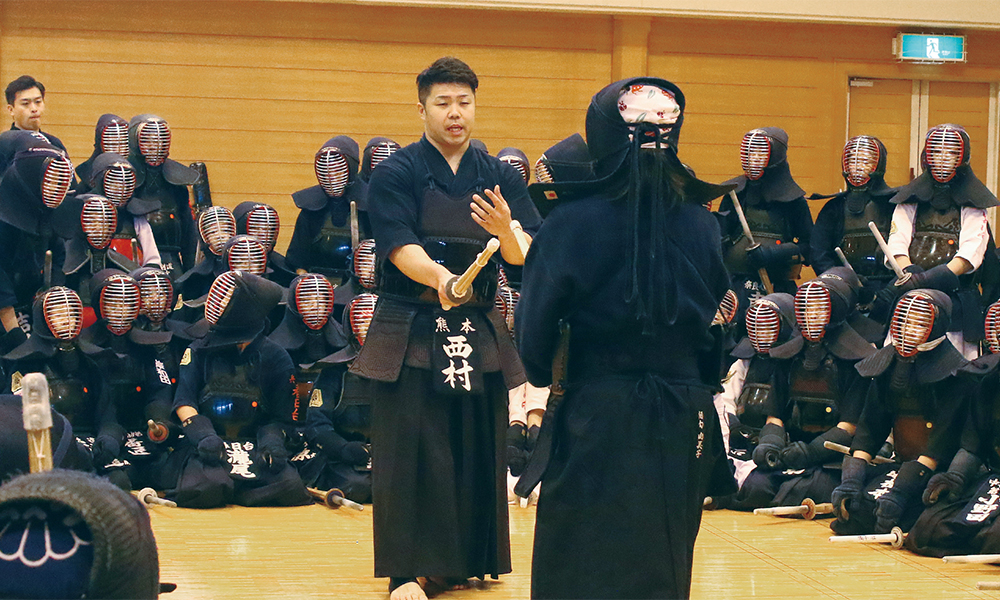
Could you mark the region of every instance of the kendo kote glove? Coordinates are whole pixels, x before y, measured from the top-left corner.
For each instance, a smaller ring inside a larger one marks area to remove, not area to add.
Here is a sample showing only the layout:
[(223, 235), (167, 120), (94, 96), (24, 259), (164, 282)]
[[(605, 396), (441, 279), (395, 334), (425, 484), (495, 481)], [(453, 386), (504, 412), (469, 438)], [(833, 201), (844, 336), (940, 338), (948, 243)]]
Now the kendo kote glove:
[(200, 458), (205, 464), (216, 465), (223, 463), (225, 452), (225, 447), (222, 439), (218, 436), (210, 419), (203, 415), (197, 414), (186, 420), (183, 427), (184, 436), (197, 450)]
[(285, 445), (285, 436), (282, 426), (275, 424), (262, 426), (259, 430), (257, 438), (258, 446), (258, 455), (267, 469), (273, 473), (281, 471), (286, 465), (290, 457)]
[(101, 433), (96, 438), (93, 445), (93, 461), (95, 467), (100, 468), (112, 463), (119, 453), (121, 448), (120, 441), (113, 436), (106, 433)]
[(958, 499), (968, 482), (974, 479), (978, 473), (983, 463), (978, 457), (962, 448), (956, 454), (950, 465), (948, 471), (935, 474), (931, 477), (923, 493), (922, 500), (925, 505), (930, 506), (941, 500), (949, 501)]
[(506, 452), (507, 462), (511, 475), (518, 478), (524, 470), (526, 466), (528, 455), (526, 447), (527, 441), (525, 425), (521, 423), (514, 423), (509, 425), (506, 435)]
[(903, 270), (911, 274), (910, 279), (899, 285), (892, 284), (898, 297), (913, 289), (933, 289), (948, 292), (956, 291), (960, 285), (959, 277), (948, 268), (947, 264), (941, 264), (924, 271), (912, 265)]
[(868, 464), (865, 460), (851, 456), (845, 456), (842, 463), (841, 483), (832, 492), (831, 499), (835, 516), (839, 521), (848, 521), (851, 507), (850, 502), (855, 499), (864, 487), (867, 473)]
[(312, 437), (313, 442), (327, 459), (333, 462), (341, 462), (353, 465), (367, 465), (370, 455), (367, 444), (359, 441), (347, 441), (331, 427), (315, 433)]
[(783, 426), (773, 423), (765, 423), (758, 437), (758, 443), (753, 452), (752, 457), (754, 462), (760, 468), (768, 470), (773, 470), (781, 467), (781, 454), (786, 445), (785, 432)]
[(876, 499), (876, 533), (887, 533), (898, 524), (907, 508), (916, 498), (920, 498), (934, 470), (914, 460), (903, 463), (899, 468), (892, 488), (886, 493)]
[(801, 254), (798, 245), (792, 242), (785, 242), (771, 245), (759, 245), (747, 251), (747, 261), (753, 269), (780, 267), (789, 265), (801, 258)]
[(793, 442), (784, 448), (781, 454), (781, 461), (788, 469), (804, 469), (808, 467), (822, 464), (843, 455), (834, 450), (827, 449), (823, 444), (827, 441), (849, 447), (853, 439), (853, 435), (838, 427), (833, 427), (808, 443), (800, 441)]

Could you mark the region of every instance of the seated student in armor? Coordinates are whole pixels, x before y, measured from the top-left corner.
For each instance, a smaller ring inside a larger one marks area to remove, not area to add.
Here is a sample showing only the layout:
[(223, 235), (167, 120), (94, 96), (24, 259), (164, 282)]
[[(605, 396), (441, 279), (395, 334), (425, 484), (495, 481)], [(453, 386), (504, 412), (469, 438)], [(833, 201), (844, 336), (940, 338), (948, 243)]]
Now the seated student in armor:
[[(884, 263), (885, 257), (869, 227), (870, 222), (875, 223), (884, 239), (888, 238), (894, 205), (889, 200), (898, 191), (885, 183), (887, 152), (881, 141), (872, 136), (862, 135), (849, 139), (842, 152), (842, 172), (847, 186), (846, 190), (832, 196), (825, 204), (818, 215), (811, 235), (811, 257), (813, 269), (819, 274), (843, 264), (836, 254), (836, 249), (840, 248), (852, 269), (857, 273), (863, 285), (859, 293), (859, 303), (866, 314), (871, 309), (876, 293), (894, 280), (894, 272)], [(888, 309), (884, 307), (881, 314), (871, 315), (885, 326), (889, 318)]]
[(109, 390), (103, 372), (98, 365), (97, 359), (109, 352), (92, 344), (80, 336), (83, 318), (83, 305), (76, 292), (66, 287), (56, 286), (41, 293), (33, 304), (34, 328), (32, 335), (22, 344), (3, 356), (9, 376), (7, 390), (15, 394), (20, 392), (22, 375), (38, 372), (45, 375), (49, 384), (51, 406), (67, 418), (80, 442), (86, 447), (99, 474), (108, 474), (121, 448), (114, 438), (120, 428), (115, 421)]
[(299, 273), (319, 273), (331, 278), (333, 285), (340, 285), (350, 278), (350, 259), (353, 251), (352, 238), (351, 204), (356, 204), (359, 221), (357, 225), (359, 239), (371, 238), (370, 228), (364, 215), (366, 211), (367, 183), (358, 179), (358, 144), (348, 136), (337, 136), (327, 141), (315, 156), (314, 169), (319, 185), (292, 193), (293, 202), (300, 210), (286, 254), (287, 263)]
[(174, 408), (183, 428), (183, 441), (171, 456), (171, 464), (164, 475), (164, 488), (179, 504), (194, 507), (217, 506), (231, 501), (246, 506), (308, 504), (311, 500), (298, 474), (289, 462), (288, 440), (294, 430), (296, 405), (294, 367), (287, 352), (264, 336), (266, 316), (280, 301), (283, 291), (279, 285), (243, 271), (229, 271), (219, 276), (211, 287), (205, 305), (205, 318), (192, 327), (193, 333), (203, 333), (203, 337), (192, 342), (181, 359)]
[[(39, 289), (62, 283), (63, 241), (54, 234), (51, 224), (53, 215), (65, 199), (73, 179), (72, 164), (62, 151), (28, 133), (13, 132), (5, 134), (10, 141), (5, 150), (12, 153), (10, 161), (0, 180), (0, 320), (6, 333), (5, 337), (0, 339), (0, 351), (8, 352), (24, 340), (26, 331), (30, 331), (32, 314), (31, 305)], [(46, 253), (52, 251), (51, 268), (46, 268)], [(51, 273), (51, 281), (47, 281), (43, 273)]]
[(996, 253), (988, 223), (986, 209), (1000, 205), (996, 198), (976, 176), (969, 165), (970, 141), (967, 132), (959, 125), (943, 124), (929, 129), (921, 155), (923, 174), (899, 189), (890, 201), (896, 205), (892, 219), (892, 232), (888, 240), (888, 246), (899, 266), (908, 273), (905, 280), (884, 288), (881, 300), (889, 303), (911, 289), (926, 288), (941, 290), (949, 295), (952, 306), (949, 340), (970, 361), (979, 356), (979, 343), (983, 338), (983, 306), (979, 286), (985, 288), (996, 287)]
[(236, 221), (237, 234), (248, 235), (261, 243), (264, 247), (268, 272), (267, 278), (285, 287), (289, 286), (296, 273), (288, 264), (284, 256), (274, 250), (279, 235), (280, 225), (278, 212), (271, 205), (248, 201), (239, 204), (233, 211), (233, 215)]
[[(741, 205), (756, 246), (751, 248), (730, 195), (722, 196), (718, 210), (722, 232), (725, 263), (732, 279), (732, 289), (738, 294), (740, 306), (749, 307), (749, 301), (771, 292), (795, 293), (795, 283), (802, 266), (810, 264), (810, 239), (813, 222), (802, 188), (793, 180), (787, 159), (788, 134), (778, 127), (765, 127), (746, 132), (741, 143), (740, 155), (743, 174), (724, 183), (737, 185), (735, 192)], [(761, 270), (765, 271), (774, 288), (767, 290), (760, 276)], [(743, 314), (742, 310), (736, 320), (742, 331)]]
[(376, 166), (401, 148), (400, 144), (388, 138), (382, 137), (374, 137), (367, 143), (363, 154), (359, 176), (362, 182), (367, 184), (370, 180), (371, 174)]
[(90, 192), (93, 188), (91, 182), (93, 178), (95, 161), (98, 156), (105, 153), (113, 153), (125, 158), (129, 154), (128, 135), (128, 121), (117, 115), (108, 113), (99, 117), (95, 130), (94, 150), (89, 158), (76, 167), (76, 172), (80, 179), (80, 183), (77, 187), (77, 193), (81, 194)]
[(187, 187), (193, 185), (198, 179), (198, 171), (168, 158), (171, 144), (171, 133), (168, 123), (160, 117), (150, 114), (142, 114), (134, 117), (129, 121), (128, 136), (129, 148), (128, 159), (136, 171), (136, 186), (133, 199), (138, 201), (131, 214), (144, 215), (150, 226), (162, 259), (161, 266), (175, 278), (194, 265), (196, 257), (197, 239)]
[(986, 312), (985, 328), (987, 353), (961, 369), (960, 376), (970, 377), (974, 381), (967, 422), (961, 438), (961, 445), (947, 469), (932, 476), (923, 494), (923, 502), (927, 507), (914, 524), (904, 543), (905, 547), (920, 554), (935, 556), (1000, 553), (1000, 532), (995, 518), (1000, 510), (1000, 456), (996, 451), (1000, 438), (1000, 398), (998, 381), (1000, 358), (1000, 302), (994, 302)]
[[(795, 325), (787, 342), (771, 345), (768, 356), (775, 364), (770, 380), (762, 384), (757, 381), (760, 366), (741, 360), (733, 365), (723, 393), (716, 397), (717, 406), (734, 415), (742, 411), (736, 447), (745, 447), (752, 415), (758, 411), (757, 422), (766, 417), (752, 452), (754, 466), (749, 476), (741, 480), (740, 492), (732, 508), (750, 509), (768, 505), (772, 502), (795, 504), (807, 497), (817, 502), (827, 502), (840, 474), (822, 468), (842, 455), (823, 446), (827, 441), (846, 446), (850, 445), (862, 407), (864, 384), (853, 364), (875, 352), (875, 346), (859, 334), (850, 323), (856, 312), (856, 294), (861, 284), (850, 270), (840, 266), (800, 286), (794, 298)], [(766, 302), (753, 303), (747, 315), (750, 346), (774, 335), (774, 324), (781, 324)], [(779, 308), (786, 308), (787, 297), (769, 296)], [(734, 354), (747, 354), (746, 342)]]
[(99, 356), (97, 362), (103, 373), (109, 394), (114, 426), (109, 428), (103, 443), (117, 449), (113, 480), (123, 488), (136, 489), (155, 486), (159, 481), (159, 470), (168, 450), (154, 430), (149, 432), (148, 421), (167, 423), (170, 419), (177, 365), (163, 361), (157, 347), (168, 344), (172, 335), (166, 331), (153, 332), (133, 327), (140, 313), (141, 292), (139, 283), (129, 275), (114, 269), (105, 269), (95, 275), (92, 290), (92, 305), (97, 311), (98, 320), (81, 334), (86, 341), (110, 351)]
[[(946, 337), (950, 325), (952, 305), (948, 295), (938, 290), (919, 289), (907, 292), (896, 304), (890, 326), (890, 341), (881, 349), (855, 366), (862, 377), (870, 379), (861, 416), (849, 455), (843, 459), (841, 482), (831, 497), (836, 519), (830, 526), (837, 534), (886, 533), (896, 526), (908, 530), (922, 510), (921, 497), (935, 469), (949, 463), (957, 451), (967, 412), (970, 385), (966, 379), (955, 375), (968, 362)], [(892, 430), (896, 454), (901, 463), (870, 466), (870, 462)]]
[(308, 446), (291, 460), (308, 486), (324, 490), (339, 488), (349, 500), (362, 503), (371, 501), (370, 444), (369, 432), (370, 408), (364, 381), (346, 372), (364, 340), (377, 298), (374, 294), (361, 293), (349, 302), (343, 325), (331, 317), (334, 310), (334, 287), (321, 274), (306, 274), (296, 278), (290, 286), (285, 316), (282, 323), (268, 338), (288, 350), (297, 368), (298, 397), (302, 399), (298, 421), (306, 424), (301, 428)]
[(200, 259), (194, 266), (189, 266), (184, 274), (174, 279), (186, 306), (200, 308), (203, 298), (216, 278), (224, 272), (230, 270), (223, 256), (223, 250), (226, 243), (236, 235), (236, 220), (231, 210), (222, 206), (211, 206), (198, 215), (197, 228), (200, 239)]
[[(109, 246), (138, 265), (160, 266), (161, 260), (151, 228), (145, 216), (150, 208), (149, 200), (133, 199), (136, 175), (134, 167), (122, 156), (112, 153), (105, 153), (98, 156), (93, 163), (90, 183), (92, 192), (108, 199), (117, 209), (117, 224)], [(132, 241), (137, 243), (138, 256), (133, 255)]]

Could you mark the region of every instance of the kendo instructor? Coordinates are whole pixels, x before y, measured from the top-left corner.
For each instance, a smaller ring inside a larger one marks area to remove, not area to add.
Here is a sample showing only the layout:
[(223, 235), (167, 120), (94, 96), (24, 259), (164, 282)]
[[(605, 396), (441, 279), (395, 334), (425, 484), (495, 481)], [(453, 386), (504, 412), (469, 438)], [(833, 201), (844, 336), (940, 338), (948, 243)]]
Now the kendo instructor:
[[(417, 76), (419, 114), (424, 123), (424, 137), (387, 158), (370, 177), (369, 208), (379, 266), (378, 305), (365, 342), (351, 370), (372, 381), (373, 512), (375, 576), (388, 577), (391, 600), (425, 600), (425, 585), (445, 590), (466, 586), (469, 577), (497, 576), (511, 571), (505, 481), (505, 434), (507, 427), (507, 390), (525, 382), (523, 370), (503, 319), (494, 308), (498, 261), (507, 267), (524, 263), (523, 251), (510, 227), (512, 218), (519, 220), (528, 236), (540, 226), (540, 217), (528, 197), (525, 182), (513, 167), (469, 145), (475, 120), (478, 79), (470, 67), (454, 57), (441, 58)], [(500, 249), (472, 283), (472, 298), (460, 306), (449, 300), (446, 290), (452, 277), (465, 271), (492, 236), (500, 240)]]

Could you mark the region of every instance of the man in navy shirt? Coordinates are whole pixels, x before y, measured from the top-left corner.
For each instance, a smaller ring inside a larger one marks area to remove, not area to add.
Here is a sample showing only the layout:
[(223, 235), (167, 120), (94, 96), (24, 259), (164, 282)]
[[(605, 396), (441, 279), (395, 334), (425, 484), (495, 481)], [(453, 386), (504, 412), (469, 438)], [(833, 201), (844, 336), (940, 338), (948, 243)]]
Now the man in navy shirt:
[[(523, 265), (524, 254), (510, 227), (512, 218), (519, 220), (528, 234), (536, 230), (541, 220), (529, 199), (524, 181), (513, 167), (471, 146), (478, 78), (468, 65), (455, 58), (441, 58), (418, 76), (419, 113), (426, 127), (423, 139), (392, 154), (372, 174), (369, 192), (369, 213), (380, 265), (379, 302), (365, 342), (351, 372), (372, 380), (372, 443), (375, 576), (390, 577), (391, 600), (424, 600), (427, 596), (415, 577), (425, 577), (437, 587), (463, 586), (469, 578), (510, 572), (504, 457), (507, 390), (524, 382), (524, 374), (504, 321), (493, 306), (497, 282), (497, 257), (506, 265)], [(500, 240), (500, 250), (474, 280), (471, 299), (460, 306), (448, 299), (449, 280), (466, 269), (492, 236)]]

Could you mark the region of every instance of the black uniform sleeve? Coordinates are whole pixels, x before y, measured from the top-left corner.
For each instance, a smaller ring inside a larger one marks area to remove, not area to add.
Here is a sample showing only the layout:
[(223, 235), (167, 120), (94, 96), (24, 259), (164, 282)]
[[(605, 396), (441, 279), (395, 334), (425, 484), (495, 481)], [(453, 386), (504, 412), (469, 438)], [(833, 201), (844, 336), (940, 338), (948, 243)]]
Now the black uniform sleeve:
[(260, 350), (261, 388), (263, 396), (262, 407), (267, 416), (265, 421), (271, 423), (279, 423), (287, 425), (294, 425), (294, 415), (296, 408), (294, 365), (287, 351), (268, 340), (264, 340)]
[(969, 380), (963, 377), (952, 376), (933, 384), (936, 398), (936, 407), (925, 455), (938, 461), (941, 468), (946, 468), (960, 445), (962, 433), (968, 416), (970, 387)]
[(569, 278), (558, 278), (550, 268), (554, 261), (560, 260), (548, 247), (548, 231), (542, 230), (532, 244), (525, 261), (521, 294), (516, 310), (515, 324), (521, 357), (529, 382), (536, 387), (544, 387), (552, 383), (552, 364), (559, 336), (558, 324), (560, 319), (569, 312), (572, 287)]
[(408, 244), (419, 244), (418, 229), (418, 202), (414, 195), (413, 187), (416, 175), (412, 163), (397, 153), (381, 163), (372, 174), (368, 192), (369, 214), (379, 262), (384, 261), (395, 249)]
[(851, 448), (852, 454), (856, 451), (863, 451), (874, 457), (882, 447), (888, 436), (894, 423), (893, 414), (886, 404), (885, 398), (888, 392), (888, 377), (882, 377), (869, 381), (863, 409), (858, 423), (858, 427)]
[(833, 198), (826, 203), (818, 215), (812, 231), (810, 243), (810, 257), (815, 273), (819, 275), (833, 267), (842, 266), (834, 250), (840, 243), (843, 236), (843, 199)]

